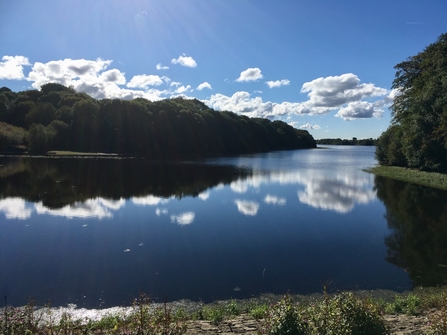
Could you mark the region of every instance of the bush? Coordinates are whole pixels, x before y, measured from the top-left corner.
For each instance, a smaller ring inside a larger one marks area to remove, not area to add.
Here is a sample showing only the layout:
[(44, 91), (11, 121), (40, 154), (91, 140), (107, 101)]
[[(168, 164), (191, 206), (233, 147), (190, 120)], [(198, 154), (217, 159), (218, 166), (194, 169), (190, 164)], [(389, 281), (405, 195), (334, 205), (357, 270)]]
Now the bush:
[(371, 299), (367, 298), (358, 298), (352, 292), (336, 294), (333, 298), (326, 295), (322, 302), (317, 303), (309, 307), (306, 312), (311, 323), (313, 330), (312, 334), (328, 334), (351, 335), (377, 335), (388, 334), (389, 330), (384, 321), (378, 308), (377, 304), (373, 303)]
[(299, 335), (311, 334), (309, 331), (307, 322), (303, 319), (297, 304), (293, 303), (289, 296), (285, 296), (282, 300), (270, 307), (267, 311), (259, 332), (261, 334), (265, 334), (280, 335), (284, 334)]
[(292, 302), (290, 298), (286, 296), (283, 300), (272, 306), (266, 312), (265, 317), (261, 324), (259, 331), (260, 334), (270, 334), (274, 335), (289, 334), (294, 334), (298, 335), (305, 334), (311, 335), (324, 334), (349, 335), (382, 335), (389, 334), (389, 330), (382, 317), (378, 305), (369, 298), (360, 298), (351, 293), (342, 293), (331, 297), (325, 294), (324, 299), (313, 302), (306, 307), (304, 307)]

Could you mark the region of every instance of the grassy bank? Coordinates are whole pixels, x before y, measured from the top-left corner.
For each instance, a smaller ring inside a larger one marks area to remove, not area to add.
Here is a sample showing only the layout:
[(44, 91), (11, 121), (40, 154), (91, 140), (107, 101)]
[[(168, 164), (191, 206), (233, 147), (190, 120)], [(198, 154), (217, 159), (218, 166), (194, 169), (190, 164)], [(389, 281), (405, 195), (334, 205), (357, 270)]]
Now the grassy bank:
[(447, 174), (436, 173), (432, 172), (427, 172), (405, 168), (390, 166), (377, 166), (370, 168), (364, 170), (367, 172), (372, 173), (379, 176), (387, 177), (421, 185), (432, 187), (440, 189), (447, 190)]
[(144, 294), (133, 301), (133, 306), (125, 311), (107, 315), (98, 320), (85, 317), (78, 319), (68, 313), (62, 313), (61, 317), (56, 317), (55, 310), (48, 307), (37, 309), (31, 304), (20, 308), (8, 307), (0, 311), (0, 334), (133, 334), (137, 335), (162, 334), (184, 334), (191, 323), (203, 320), (215, 325), (233, 319), (242, 314), (256, 321), (258, 334), (304, 334), (308, 335), (325, 334), (389, 334), (390, 330), (383, 316), (392, 314), (425, 315), (426, 324), (431, 334), (447, 334), (447, 288), (433, 288), (431, 289), (418, 289), (413, 292), (398, 294), (387, 300), (371, 296), (368, 292), (345, 292), (308, 297), (298, 296), (290, 296), (268, 303), (262, 302), (256, 304), (233, 300), (198, 306), (195, 311), (186, 311), (181, 308), (173, 308), (171, 303), (154, 306)]
[(83, 152), (63, 151), (49, 151), (48, 150), (47, 155), (52, 156), (97, 156), (104, 157), (104, 156), (108, 157), (108, 156), (112, 157), (116, 157), (119, 155), (118, 154), (98, 153)]

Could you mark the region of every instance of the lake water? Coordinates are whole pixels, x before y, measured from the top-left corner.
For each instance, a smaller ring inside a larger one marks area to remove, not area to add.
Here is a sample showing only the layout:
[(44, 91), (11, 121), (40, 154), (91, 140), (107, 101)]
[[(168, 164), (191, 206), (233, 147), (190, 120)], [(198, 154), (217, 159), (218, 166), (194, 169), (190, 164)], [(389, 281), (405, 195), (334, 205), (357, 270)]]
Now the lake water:
[(402, 291), (418, 286), (446, 284), (447, 274), (447, 192), (376, 177), (361, 170), (375, 164), (374, 147), (329, 146), (324, 149), (286, 151), (194, 162), (175, 162), (163, 163), (137, 159), (49, 158), (0, 158), (0, 295), (7, 296), (9, 304), (20, 305), (32, 297), (42, 304), (51, 301), (53, 307), (73, 303), (81, 307), (93, 308), (127, 305), (142, 292), (157, 301), (186, 299), (208, 301), (222, 299), (247, 298), (265, 293), (283, 294), (287, 292), (299, 294), (321, 292), (326, 284), (330, 290), (383, 289)]

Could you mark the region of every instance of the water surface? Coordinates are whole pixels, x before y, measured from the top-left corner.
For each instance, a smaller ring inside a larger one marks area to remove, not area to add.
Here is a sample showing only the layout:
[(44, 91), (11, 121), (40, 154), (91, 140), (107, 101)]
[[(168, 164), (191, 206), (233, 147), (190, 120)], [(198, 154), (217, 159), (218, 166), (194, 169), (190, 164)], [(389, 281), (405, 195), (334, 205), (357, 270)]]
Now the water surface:
[[(435, 285), (446, 281), (446, 248), (441, 242), (447, 235), (442, 223), (446, 216), (444, 206), (447, 193), (403, 183), (397, 184), (361, 171), (375, 164), (373, 147), (329, 146), (325, 149), (286, 151), (194, 162), (152, 162), (147, 160), (2, 158), (0, 173), (0, 291), (13, 304), (23, 304), (30, 296), (43, 304), (49, 300), (53, 306), (74, 303), (82, 307), (94, 308), (128, 304), (142, 291), (157, 301), (186, 299), (207, 301), (235, 298), (246, 298), (265, 293), (289, 293), (306, 294), (322, 291), (324, 284), (332, 290), (359, 289), (387, 289), (402, 291), (428, 281)], [(403, 215), (397, 202), (406, 203), (420, 215)], [(425, 202), (438, 209), (433, 218), (433, 211), (422, 214)], [(429, 222), (429, 228), (421, 220)]]

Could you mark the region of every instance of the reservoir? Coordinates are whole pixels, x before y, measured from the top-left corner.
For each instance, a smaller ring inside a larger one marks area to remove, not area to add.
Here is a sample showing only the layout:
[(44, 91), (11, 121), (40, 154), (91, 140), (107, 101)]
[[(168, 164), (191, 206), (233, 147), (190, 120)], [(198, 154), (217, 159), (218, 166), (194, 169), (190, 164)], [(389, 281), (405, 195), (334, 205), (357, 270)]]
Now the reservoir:
[(349, 146), (327, 146), (318, 149), (274, 152), (226, 158), (181, 162), (159, 162), (146, 159), (0, 157), (0, 295), (7, 296), (11, 305), (23, 305), (31, 298), (42, 305), (50, 301), (52, 306), (75, 304), (80, 307), (95, 308), (127, 305), (142, 292), (157, 302), (185, 299), (208, 302), (215, 300), (251, 298), (264, 293), (285, 294), (309, 294), (323, 291), (325, 285), (329, 291), (386, 289), (400, 292), (418, 286), (446, 285), (447, 270), (447, 192), (374, 176), (362, 170), (376, 164), (373, 147)]

